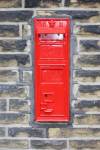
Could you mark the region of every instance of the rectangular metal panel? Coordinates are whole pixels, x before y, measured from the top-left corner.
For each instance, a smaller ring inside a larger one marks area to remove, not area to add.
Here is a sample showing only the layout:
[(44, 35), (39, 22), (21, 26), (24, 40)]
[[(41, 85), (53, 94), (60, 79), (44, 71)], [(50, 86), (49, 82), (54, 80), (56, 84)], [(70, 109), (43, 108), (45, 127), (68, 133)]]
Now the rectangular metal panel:
[(50, 121), (54, 122), (61, 121), (69, 121), (70, 119), (70, 20), (67, 16), (66, 18), (35, 18), (33, 19), (34, 23), (34, 30), (35, 50), (35, 119), (36, 121), (45, 122)]

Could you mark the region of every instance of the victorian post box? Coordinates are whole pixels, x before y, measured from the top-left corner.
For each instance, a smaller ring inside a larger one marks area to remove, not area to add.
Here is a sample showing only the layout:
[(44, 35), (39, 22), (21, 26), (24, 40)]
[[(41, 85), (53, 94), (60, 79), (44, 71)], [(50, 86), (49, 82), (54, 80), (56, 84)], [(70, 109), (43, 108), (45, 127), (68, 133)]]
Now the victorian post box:
[(35, 84), (34, 89), (35, 87), (35, 120), (41, 122), (65, 122), (69, 121), (70, 117), (70, 18), (68, 17), (61, 18), (59, 17), (57, 18), (53, 17), (46, 17), (42, 18), (36, 17), (33, 19), (34, 25), (34, 37), (35, 47), (34, 45), (35, 51), (35, 66), (34, 73), (35, 71), (35, 76), (34, 80)]

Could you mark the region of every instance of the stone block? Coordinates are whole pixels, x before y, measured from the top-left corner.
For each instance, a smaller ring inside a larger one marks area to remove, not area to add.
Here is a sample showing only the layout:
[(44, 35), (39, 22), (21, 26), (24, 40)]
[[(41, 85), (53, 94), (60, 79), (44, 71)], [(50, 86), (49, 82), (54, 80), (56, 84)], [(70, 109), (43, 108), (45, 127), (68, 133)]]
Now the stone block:
[(31, 140), (31, 147), (35, 149), (39, 149), (43, 150), (46, 149), (50, 150), (53, 149), (51, 150), (55, 149), (54, 150), (58, 149), (56, 150), (66, 149), (67, 148), (67, 144), (66, 141), (62, 140), (51, 140), (47, 139), (49, 140)]
[(88, 99), (94, 99), (92, 98), (97, 99), (99, 99), (100, 97), (100, 85), (79, 85), (79, 88), (77, 92), (76, 97), (82, 98), (85, 99), (85, 98)]
[[(10, 125), (11, 124), (28, 124), (28, 122), (29, 116), (27, 114), (19, 113), (1, 113), (0, 116), (0, 124)], [(1, 146), (1, 145), (0, 144), (0, 146)]]
[(46, 130), (42, 128), (34, 128), (28, 127), (26, 128), (22, 127), (18, 128), (16, 127), (12, 127), (14, 128), (9, 128), (8, 130), (9, 136), (14, 137), (31, 137), (42, 138), (46, 137)]
[(98, 70), (88, 70), (78, 69), (80, 70), (76, 70), (74, 73), (74, 80), (78, 82), (85, 82), (83, 83), (88, 82), (100, 82), (100, 71)]
[[(80, 29), (78, 34), (80, 35), (89, 36), (89, 35), (92, 36), (100, 36), (100, 26), (98, 25), (82, 25), (84, 26), (80, 26)], [(87, 41), (87, 40), (86, 39), (86, 41)]]
[(85, 100), (80, 100), (82, 101), (78, 101), (75, 105), (75, 110), (77, 110), (79, 112), (100, 112), (100, 100), (87, 100), (89, 101)]
[[(100, 1), (98, 0), (71, 0), (71, 4), (70, 7), (75, 7), (80, 8), (78, 7), (85, 8), (100, 8), (100, 2), (99, 4)], [(66, 0), (66, 1), (67, 1), (68, 0)]]
[(7, 103), (5, 99), (0, 99), (0, 113), (2, 111), (6, 111)]
[(3, 54), (1, 55), (0, 56), (0, 67), (25, 67), (23, 66), (27, 67), (31, 66), (31, 63), (30, 60), (31, 62), (30, 57), (28, 54), (20, 54), (22, 55), (18, 54), (13, 55), (11, 54), (6, 55), (8, 54)]
[(100, 65), (100, 55), (84, 55), (80, 54), (82, 55), (78, 56), (76, 63), (76, 66), (79, 67), (99, 67)]
[(26, 8), (39, 7), (45, 8), (46, 6), (46, 8), (51, 7), (56, 7), (61, 6), (61, 0), (37, 0), (31, 1), (33, 0), (28, 1), (30, 0), (25, 0), (25, 6)]
[(19, 26), (17, 25), (0, 25), (0, 37), (18, 37), (19, 35)]
[(0, 127), (0, 137), (4, 137), (5, 135), (5, 128), (4, 127)]
[(79, 42), (80, 46), (80, 47), (79, 51), (82, 52), (89, 52), (87, 53), (94, 52), (100, 52), (100, 40), (80, 40), (80, 44)]
[(0, 98), (14, 98), (12, 99), (16, 98), (20, 98), (25, 99), (28, 97), (28, 91), (29, 93), (28, 88), (28, 87), (14, 85), (10, 85), (6, 86), (8, 85), (4, 86), (6, 85), (1, 85), (0, 88)]
[(16, 8), (21, 7), (21, 0), (0, 0), (0, 8)]
[(6, 21), (12, 22), (10, 21), (17, 22), (22, 22), (29, 21), (30, 18), (31, 20), (33, 13), (33, 11), (31, 11), (25, 10), (27, 11), (21, 10), (23, 11), (19, 10), (21, 11), (1, 11), (0, 14), (0, 22), (8, 22)]
[(68, 127), (66, 128), (49, 128), (48, 133), (49, 138), (65, 138), (80, 137), (80, 138), (83, 137), (99, 137), (100, 135), (100, 129), (96, 128), (78, 128)]
[(79, 115), (75, 115), (74, 120), (74, 124), (77, 125), (99, 125), (100, 123), (100, 115), (96, 114), (83, 114), (82, 116), (81, 112)]
[(32, 81), (32, 72), (30, 71), (24, 71), (23, 74), (23, 81), (26, 82), (31, 83)]
[(12, 98), (9, 102), (9, 110), (12, 111), (16, 111), (25, 112), (29, 112), (30, 110), (30, 105), (29, 105), (27, 100), (13, 99)]
[(95, 150), (99, 150), (100, 146), (100, 141), (98, 140), (74, 140), (69, 142), (70, 144), (70, 149), (73, 150), (93, 150), (91, 149)]
[(5, 41), (1, 40), (0, 41), (0, 52), (23, 52), (27, 50), (27, 45), (26, 40), (3, 40)]
[(5, 148), (9, 149), (13, 149), (11, 150), (18, 149), (27, 149), (28, 147), (28, 141), (26, 140), (20, 140), (6, 139), (1, 139), (0, 142), (0, 148), (3, 149), (7, 149)]
[(17, 82), (19, 79), (19, 75), (17, 71), (13, 70), (0, 70), (0, 81), (1, 83), (6, 82), (4, 83), (9, 82)]

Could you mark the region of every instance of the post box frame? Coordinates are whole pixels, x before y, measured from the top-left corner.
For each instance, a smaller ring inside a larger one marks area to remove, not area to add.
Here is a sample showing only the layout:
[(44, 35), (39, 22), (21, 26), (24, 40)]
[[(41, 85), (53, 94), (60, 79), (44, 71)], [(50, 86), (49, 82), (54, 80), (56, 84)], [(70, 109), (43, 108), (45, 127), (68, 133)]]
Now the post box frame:
[(61, 125), (65, 126), (70, 124), (72, 124), (73, 120), (74, 111), (72, 107), (72, 101), (75, 99), (73, 93), (73, 71), (74, 67), (73, 62), (73, 57), (74, 53), (73, 49), (75, 49), (76, 44), (76, 40), (74, 35), (73, 32), (73, 24), (74, 26), (73, 22), (72, 17), (68, 15), (67, 15), (63, 17), (59, 16), (49, 16), (51, 17), (47, 16), (33, 16), (31, 22), (31, 30), (32, 28), (31, 32), (32, 30), (31, 34), (32, 32), (31, 39), (32, 43), (31, 47), (32, 49), (31, 53), (33, 58), (32, 61), (32, 71), (33, 71), (32, 75), (33, 83), (30, 90), (31, 92), (31, 113), (30, 124), (33, 126), (38, 125), (42, 126), (41, 125), (45, 126), (47, 123), (50, 127), (52, 123), (51, 121), (49, 122), (50, 121), (46, 122), (45, 121), (43, 122), (37, 122), (35, 119), (35, 113), (34, 109), (35, 111), (34, 105), (35, 107), (34, 103), (35, 105), (34, 100), (35, 102), (34, 93), (34, 69), (35, 65), (34, 64), (34, 39), (33, 41), (34, 37), (34, 24), (33, 19), (36, 18), (68, 18), (66, 17), (70, 18), (71, 22), (70, 23), (71, 27), (70, 25), (70, 107), (69, 105), (70, 109), (70, 120), (67, 122), (53, 122), (54, 127), (57, 123), (58, 126), (63, 126)]

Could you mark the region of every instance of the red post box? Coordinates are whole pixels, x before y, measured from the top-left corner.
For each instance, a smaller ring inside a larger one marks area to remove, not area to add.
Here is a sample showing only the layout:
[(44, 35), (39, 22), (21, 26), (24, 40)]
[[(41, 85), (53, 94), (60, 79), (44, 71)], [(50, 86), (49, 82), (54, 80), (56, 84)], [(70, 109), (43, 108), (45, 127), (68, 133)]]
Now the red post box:
[(34, 24), (34, 32), (35, 52), (35, 103), (35, 120), (41, 122), (63, 122), (69, 121), (70, 117), (70, 18), (68, 17), (62, 18), (36, 18), (36, 16), (33, 20)]

